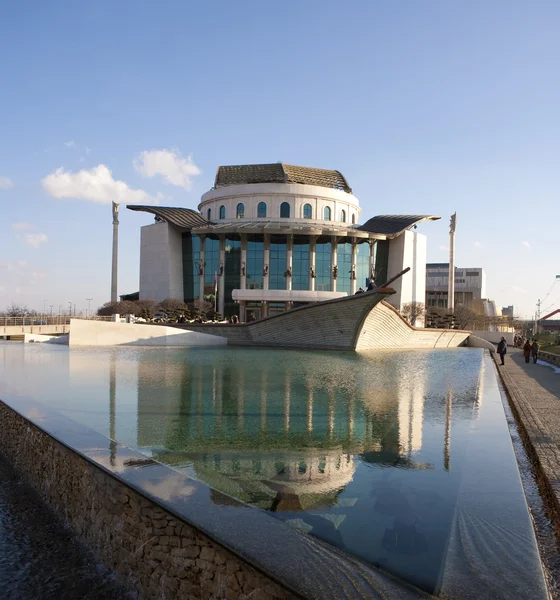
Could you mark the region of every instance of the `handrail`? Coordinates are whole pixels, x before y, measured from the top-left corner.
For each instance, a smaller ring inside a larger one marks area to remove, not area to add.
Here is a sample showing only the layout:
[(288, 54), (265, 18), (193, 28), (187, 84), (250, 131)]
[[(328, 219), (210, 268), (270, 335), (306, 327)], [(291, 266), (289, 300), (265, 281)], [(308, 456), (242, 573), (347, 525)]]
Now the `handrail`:
[(0, 316), (0, 326), (8, 327), (9, 326), (48, 326), (69, 325), (71, 319), (103, 321), (112, 321), (112, 316), (93, 316), (89, 317), (62, 315), (60, 316), (34, 315), (32, 316), (18, 317)]

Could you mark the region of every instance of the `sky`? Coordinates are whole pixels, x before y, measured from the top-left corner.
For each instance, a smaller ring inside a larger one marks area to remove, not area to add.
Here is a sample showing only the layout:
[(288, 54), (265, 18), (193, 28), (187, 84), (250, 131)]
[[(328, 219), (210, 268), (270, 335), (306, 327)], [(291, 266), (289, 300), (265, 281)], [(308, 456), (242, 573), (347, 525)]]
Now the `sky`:
[(12, 303), (47, 312), (75, 303), (78, 311), (109, 301), (112, 227), (111, 199), (120, 200), (119, 294), (138, 291), (140, 227), (154, 221), (150, 215), (126, 210), (125, 203), (147, 203), (196, 208), (202, 194), (211, 188), (218, 165), (278, 162), (341, 170), (362, 206), (362, 221), (379, 214), (434, 214), (443, 219), (418, 227), (428, 238), (428, 261), (447, 262), (449, 215), (457, 211), (456, 266), (485, 268), (488, 296), (501, 306), (514, 304), (516, 316), (532, 316), (541, 297), (543, 312), (560, 307), (560, 251), (558, 199), (560, 192), (560, 35), (560, 3), (556, 0), (531, 2), (512, 0), (395, 0), (211, 1), (21, 0), (0, 5), (0, 311)]

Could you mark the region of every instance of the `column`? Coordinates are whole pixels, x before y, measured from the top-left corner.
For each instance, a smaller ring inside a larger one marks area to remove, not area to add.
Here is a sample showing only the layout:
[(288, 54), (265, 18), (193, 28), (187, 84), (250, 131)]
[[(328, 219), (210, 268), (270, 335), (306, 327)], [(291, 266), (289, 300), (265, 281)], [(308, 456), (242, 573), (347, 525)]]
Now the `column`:
[(200, 240), (200, 261), (199, 263), (201, 267), (201, 274), (199, 274), (199, 299), (202, 303), (204, 300), (205, 276), (205, 236), (199, 236)]
[(350, 294), (353, 295), (356, 293), (357, 283), (356, 279), (357, 265), (357, 247), (356, 238), (352, 238), (352, 258), (351, 271), (350, 290)]
[[(292, 273), (293, 259), (293, 235), (287, 235), (286, 262), (286, 271)], [(286, 276), (286, 290), (292, 290), (292, 276)]]
[(369, 240), (369, 277), (372, 282), (375, 278), (375, 250), (376, 240)]
[(337, 281), (334, 276), (335, 267), (337, 267), (337, 237), (333, 236), (331, 239), (331, 246), (332, 244), (331, 253), (331, 291), (336, 291), (336, 287)]
[(242, 301), (239, 301), (240, 310), (239, 317), (240, 322), (246, 322), (246, 301), (244, 300), (240, 300)]
[[(270, 257), (270, 238), (269, 234), (264, 234), (264, 241), (263, 245), (264, 249), (264, 256), (263, 263), (264, 267), (263, 280), (263, 290), (269, 290), (269, 279)], [(263, 301), (262, 306), (262, 316), (263, 318), (268, 316), (268, 303), (265, 301)]]
[(226, 243), (225, 236), (221, 235), (219, 238), (219, 259), (218, 282), (218, 294), (219, 298), (218, 307), (218, 311), (224, 318), (225, 302), (225, 247)]
[(316, 283), (315, 277), (312, 277), (312, 274), (316, 274), (316, 236), (310, 236), (309, 241), (310, 257), (309, 262), (310, 266), (309, 285), (309, 291), (315, 291), (315, 281)]
[(241, 234), (241, 255), (240, 262), (241, 260), (240, 269), (240, 289), (246, 289), (246, 281), (247, 259), (247, 238), (246, 234)]

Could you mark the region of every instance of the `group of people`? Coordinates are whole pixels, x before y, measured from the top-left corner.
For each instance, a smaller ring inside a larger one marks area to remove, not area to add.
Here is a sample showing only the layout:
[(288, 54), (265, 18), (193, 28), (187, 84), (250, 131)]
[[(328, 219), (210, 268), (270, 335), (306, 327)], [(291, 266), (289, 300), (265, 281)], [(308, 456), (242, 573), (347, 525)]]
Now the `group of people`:
[[(538, 359), (539, 351), (539, 344), (535, 338), (532, 342), (528, 338), (523, 344), (522, 338), (515, 336), (514, 341), (514, 347), (522, 347), (525, 360), (526, 363), (530, 363), (531, 356), (533, 359), (533, 363), (536, 364)], [(504, 360), (507, 352), (507, 343), (505, 337), (502, 337), (498, 345), (497, 352), (499, 354), (501, 361), (501, 365), (505, 364)]]

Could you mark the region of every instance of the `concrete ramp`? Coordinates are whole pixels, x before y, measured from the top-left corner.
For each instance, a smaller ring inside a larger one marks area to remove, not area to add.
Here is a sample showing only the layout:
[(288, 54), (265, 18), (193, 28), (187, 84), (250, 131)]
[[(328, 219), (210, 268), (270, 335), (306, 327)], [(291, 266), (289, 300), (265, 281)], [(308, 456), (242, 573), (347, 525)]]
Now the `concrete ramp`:
[(497, 347), (493, 343), (478, 336), (471, 334), (467, 339), (466, 344), (470, 347), (484, 348), (492, 352), (496, 352)]
[(144, 324), (135, 324), (93, 321), (77, 320), (71, 319), (69, 345), (74, 346), (222, 346), (227, 344), (227, 340), (223, 337), (163, 326)]

